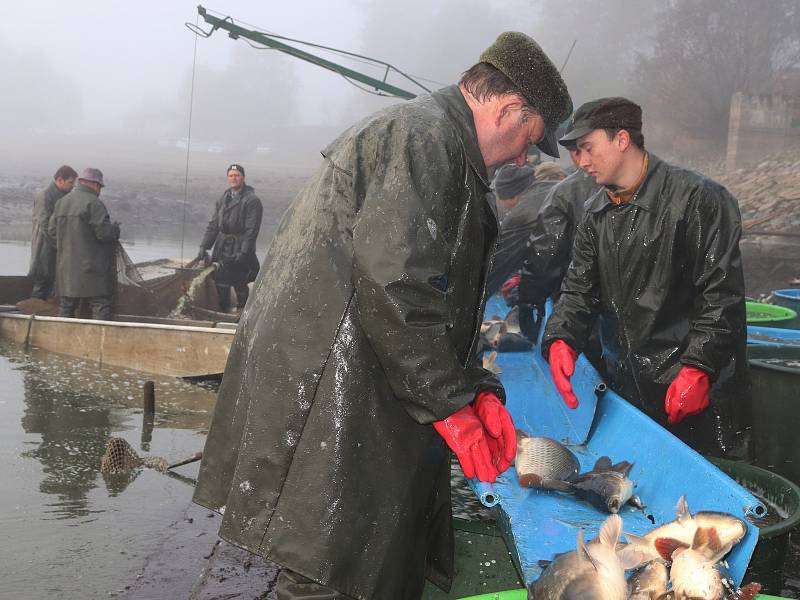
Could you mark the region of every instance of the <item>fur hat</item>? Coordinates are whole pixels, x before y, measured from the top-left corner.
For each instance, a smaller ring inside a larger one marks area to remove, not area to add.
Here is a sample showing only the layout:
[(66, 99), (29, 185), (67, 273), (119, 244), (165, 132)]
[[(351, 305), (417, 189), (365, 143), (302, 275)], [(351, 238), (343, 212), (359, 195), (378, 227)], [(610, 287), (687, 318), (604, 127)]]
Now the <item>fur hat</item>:
[(545, 136), (538, 146), (542, 151), (551, 156), (559, 157), (556, 141), (555, 132), (560, 123), (567, 119), (572, 111), (573, 105), (567, 87), (558, 70), (539, 45), (531, 38), (523, 33), (510, 31), (500, 34), (495, 42), (482, 53), (479, 60), (495, 67), (511, 80), (520, 91), (530, 105), (539, 112), (545, 122)]

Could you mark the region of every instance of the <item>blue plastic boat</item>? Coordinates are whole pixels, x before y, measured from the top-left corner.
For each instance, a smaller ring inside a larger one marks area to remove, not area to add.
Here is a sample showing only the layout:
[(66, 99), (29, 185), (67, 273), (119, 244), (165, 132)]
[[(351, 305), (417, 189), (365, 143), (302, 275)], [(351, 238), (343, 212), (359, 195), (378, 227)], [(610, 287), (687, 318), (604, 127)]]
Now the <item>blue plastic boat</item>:
[[(507, 390), (507, 406), (517, 426), (532, 435), (548, 436), (568, 444), (580, 461), (582, 471), (590, 470), (599, 456), (608, 455), (614, 463), (625, 459), (634, 463), (630, 476), (637, 484), (636, 491), (648, 508), (643, 512), (626, 505), (620, 512), (625, 530), (641, 535), (675, 518), (675, 505), (681, 495), (685, 495), (691, 511), (710, 510), (726, 512), (741, 517), (765, 514), (766, 508), (750, 493), (702, 457), (604, 385), (598, 374), (585, 359), (579, 360), (572, 381), (581, 406), (576, 412), (566, 408), (552, 382), (547, 365), (537, 347), (530, 352), (500, 354), (494, 362), (504, 370), (499, 376)], [(570, 495), (519, 487), (513, 466), (492, 485), (471, 480), (474, 490), (484, 504), (495, 507), (499, 523), (526, 584), (536, 581), (542, 571), (538, 561), (551, 560), (559, 553), (574, 550), (578, 531), (584, 529), (589, 539), (594, 537), (608, 514)], [(758, 529), (748, 522), (748, 533), (728, 557), (732, 579), (740, 584), (758, 539)], [(503, 313), (502, 307), (492, 305), (486, 311)]]
[(796, 329), (791, 329), (755, 326), (749, 325), (747, 328), (747, 345), (754, 345), (785, 346), (796, 346), (800, 347), (800, 330)]

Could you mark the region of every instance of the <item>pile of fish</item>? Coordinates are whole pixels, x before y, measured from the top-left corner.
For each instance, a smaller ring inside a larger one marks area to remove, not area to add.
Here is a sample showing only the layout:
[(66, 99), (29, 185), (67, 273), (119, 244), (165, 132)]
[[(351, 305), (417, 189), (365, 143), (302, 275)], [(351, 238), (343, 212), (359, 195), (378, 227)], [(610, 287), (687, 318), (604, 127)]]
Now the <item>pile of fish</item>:
[(633, 464), (624, 460), (613, 465), (609, 457), (603, 456), (597, 460), (592, 470), (579, 475), (579, 462), (571, 451), (557, 441), (546, 437), (530, 437), (518, 429), (517, 434), (517, 453), (515, 461), (515, 467), (521, 486), (570, 493), (589, 502), (599, 509), (615, 514), (627, 503), (644, 510), (644, 505), (638, 496), (633, 495), (635, 484), (628, 476)]
[[(643, 537), (622, 532), (622, 518), (616, 514), (609, 516), (603, 524), (597, 538), (585, 544), (583, 529), (578, 532), (576, 550), (558, 556), (548, 564), (541, 577), (529, 586), (528, 600), (736, 600), (751, 600), (760, 590), (761, 586), (753, 582), (738, 590), (725, 574), (724, 556), (744, 537), (747, 529), (743, 521), (729, 514), (714, 512), (690, 513), (685, 498), (681, 497), (676, 507), (677, 519), (655, 529)], [(625, 571), (636, 571), (626, 582)], [(619, 542), (623, 534), (629, 543)]]
[(504, 318), (494, 315), (482, 323), (480, 335), (483, 347), (501, 352), (524, 352), (532, 349), (533, 344), (521, 331), (519, 323), (519, 307), (514, 307)]

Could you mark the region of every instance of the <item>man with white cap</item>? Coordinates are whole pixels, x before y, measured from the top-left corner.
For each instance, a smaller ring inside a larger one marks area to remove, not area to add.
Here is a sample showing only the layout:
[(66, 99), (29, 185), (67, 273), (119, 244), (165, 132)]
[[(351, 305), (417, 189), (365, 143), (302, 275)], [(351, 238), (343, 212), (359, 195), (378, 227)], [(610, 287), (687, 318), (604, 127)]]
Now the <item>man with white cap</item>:
[(93, 318), (108, 320), (112, 318), (111, 300), (115, 278), (115, 245), (120, 235), (119, 224), (111, 221), (106, 207), (99, 197), (103, 185), (103, 173), (97, 168), (86, 168), (82, 172), (74, 189), (58, 201), (49, 222), (48, 235), (57, 247), (56, 280), (60, 301), (60, 317), (73, 317), (82, 299), (86, 299), (92, 309)]

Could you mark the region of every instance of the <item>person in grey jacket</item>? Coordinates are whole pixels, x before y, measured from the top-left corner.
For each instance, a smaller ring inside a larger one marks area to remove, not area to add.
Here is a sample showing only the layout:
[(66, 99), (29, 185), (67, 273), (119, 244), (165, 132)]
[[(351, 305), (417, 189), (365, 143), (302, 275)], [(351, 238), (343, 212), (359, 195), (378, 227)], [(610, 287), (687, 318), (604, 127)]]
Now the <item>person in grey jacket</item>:
[(222, 312), (227, 312), (230, 308), (230, 291), (232, 286), (236, 293), (236, 307), (240, 310), (245, 306), (249, 293), (248, 283), (254, 281), (259, 269), (259, 264), (255, 251), (256, 242), (260, 229), (263, 209), (261, 201), (255, 193), (253, 188), (245, 183), (245, 171), (241, 165), (231, 164), (226, 171), (229, 187), (216, 202), (214, 213), (209, 221), (201, 243), (198, 259), (208, 261), (208, 249), (213, 248), (210, 260), (219, 266), (214, 275)]
[(103, 174), (99, 169), (87, 168), (82, 172), (74, 189), (58, 201), (49, 222), (48, 235), (55, 242), (57, 250), (56, 280), (60, 301), (60, 317), (73, 317), (82, 299), (88, 300), (94, 318), (108, 320), (112, 318), (112, 296), (114, 283), (116, 279), (115, 248), (120, 235), (119, 223), (111, 222), (105, 205), (99, 198), (103, 184)]
[(56, 246), (47, 238), (47, 230), (50, 217), (58, 200), (73, 189), (78, 173), (71, 167), (63, 164), (56, 172), (48, 187), (36, 194), (34, 198), (31, 246), (31, 261), (28, 275), (33, 281), (31, 297), (46, 300), (52, 295), (54, 286), (56, 265)]

